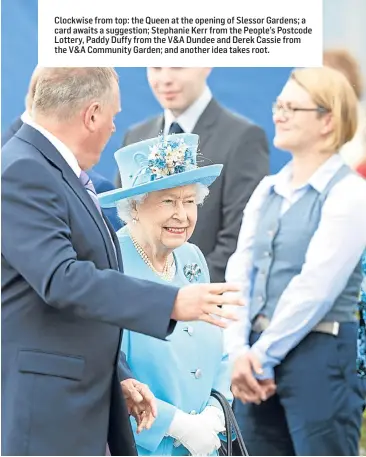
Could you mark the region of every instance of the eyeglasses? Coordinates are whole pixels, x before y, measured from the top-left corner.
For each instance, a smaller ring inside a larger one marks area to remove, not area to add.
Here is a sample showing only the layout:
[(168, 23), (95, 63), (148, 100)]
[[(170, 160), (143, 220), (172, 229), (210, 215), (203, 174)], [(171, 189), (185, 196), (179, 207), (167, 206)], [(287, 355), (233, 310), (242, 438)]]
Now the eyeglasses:
[(330, 111), (326, 108), (320, 106), (312, 108), (306, 108), (286, 107), (276, 102), (274, 102), (272, 106), (272, 111), (273, 115), (277, 114), (278, 113), (287, 120), (293, 118), (295, 114), (295, 112), (299, 111), (308, 112), (317, 112), (321, 114), (323, 114), (328, 112)]

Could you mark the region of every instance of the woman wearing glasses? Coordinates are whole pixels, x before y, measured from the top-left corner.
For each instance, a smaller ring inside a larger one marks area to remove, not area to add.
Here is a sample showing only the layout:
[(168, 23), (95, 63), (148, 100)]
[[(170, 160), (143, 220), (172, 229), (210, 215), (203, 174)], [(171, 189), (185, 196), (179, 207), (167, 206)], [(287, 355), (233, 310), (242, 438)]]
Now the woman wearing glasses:
[(278, 174), (264, 178), (255, 191), (246, 208), (236, 251), (228, 262), (226, 280), (241, 282), (248, 305), (240, 310), (239, 320), (226, 330), (227, 351), (235, 362), (232, 378), (232, 390), (235, 397), (235, 412), (250, 455), (357, 455), (364, 394), (361, 381), (356, 375), (357, 303), (361, 279), (361, 256), (366, 244), (366, 183), (347, 166), (338, 153), (339, 149), (353, 137), (357, 126), (357, 101), (352, 87), (341, 73), (326, 67), (294, 70), (272, 108), (275, 131), (274, 146), (291, 153), (292, 159)]

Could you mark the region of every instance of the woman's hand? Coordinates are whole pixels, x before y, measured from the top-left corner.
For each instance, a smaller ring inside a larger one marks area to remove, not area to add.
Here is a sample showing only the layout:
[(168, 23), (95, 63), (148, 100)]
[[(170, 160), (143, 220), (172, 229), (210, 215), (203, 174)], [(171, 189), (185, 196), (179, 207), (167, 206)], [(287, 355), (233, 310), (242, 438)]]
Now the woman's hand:
[(220, 421), (216, 421), (213, 416), (211, 420), (207, 420), (208, 418), (204, 412), (196, 415), (186, 413), (178, 409), (168, 430), (169, 436), (173, 437), (189, 451), (191, 455), (209, 455), (220, 447), (221, 443), (218, 437), (218, 433), (225, 429)]
[(121, 382), (122, 391), (127, 403), (128, 411), (136, 420), (138, 426), (137, 433), (139, 433), (144, 429), (150, 429), (157, 416), (157, 406), (156, 399), (147, 385), (140, 382), (134, 379), (130, 378)]

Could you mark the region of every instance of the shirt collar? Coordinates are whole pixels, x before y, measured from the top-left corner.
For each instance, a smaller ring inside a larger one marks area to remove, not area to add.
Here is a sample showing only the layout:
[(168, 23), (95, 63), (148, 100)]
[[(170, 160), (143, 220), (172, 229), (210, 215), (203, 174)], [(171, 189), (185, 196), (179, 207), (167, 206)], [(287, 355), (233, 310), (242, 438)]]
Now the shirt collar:
[(291, 161), (276, 174), (272, 176), (271, 185), (271, 189), (275, 190), (278, 194), (283, 196), (295, 191), (305, 188), (306, 186), (310, 186), (320, 193), (324, 190), (330, 181), (337, 172), (345, 163), (341, 156), (338, 154), (334, 154), (323, 164), (316, 170), (306, 183), (299, 188), (295, 189), (292, 189), (291, 182), (293, 162)]
[(171, 124), (174, 122), (178, 123), (184, 131), (186, 133), (192, 133), (193, 130), (198, 120), (210, 102), (212, 98), (212, 94), (208, 86), (206, 86), (203, 92), (197, 100), (185, 110), (182, 114), (175, 118), (173, 114), (170, 110), (164, 110), (164, 134), (167, 135)]
[(47, 130), (32, 120), (27, 112), (24, 112), (21, 117), (22, 121), (37, 130), (51, 142), (51, 144), (55, 147), (77, 176), (80, 177), (81, 169), (74, 154), (72, 152), (64, 143), (51, 133)]
[(26, 124), (30, 124), (31, 120), (31, 118), (28, 112), (26, 110), (21, 116), (21, 118), (22, 122)]

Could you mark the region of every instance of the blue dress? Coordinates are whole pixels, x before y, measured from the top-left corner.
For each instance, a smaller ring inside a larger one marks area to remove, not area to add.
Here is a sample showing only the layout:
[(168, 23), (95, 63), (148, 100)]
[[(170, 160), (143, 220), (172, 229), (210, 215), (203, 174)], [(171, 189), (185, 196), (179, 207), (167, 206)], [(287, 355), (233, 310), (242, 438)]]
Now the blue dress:
[(362, 262), (363, 280), (361, 286), (359, 305), (359, 326), (358, 331), (357, 350), (358, 354), (357, 359), (357, 371), (360, 377), (366, 377), (366, 312), (366, 251), (365, 251), (362, 258)]
[[(139, 455), (190, 455), (187, 449), (181, 445), (177, 445), (171, 437), (166, 436), (169, 427), (177, 408), (187, 413), (200, 413), (208, 405), (217, 405), (216, 400), (209, 396), (212, 388), (223, 393), (231, 403), (232, 397), (230, 390), (230, 369), (227, 355), (223, 354), (223, 341), (222, 330), (204, 322), (178, 322), (173, 333), (164, 341), (130, 331), (123, 331), (122, 349), (126, 355), (127, 361), (136, 379), (148, 385), (157, 399), (158, 405), (158, 416), (150, 430), (145, 430), (137, 436), (136, 432), (136, 422), (132, 417), (131, 421)], [(190, 283), (188, 277), (197, 282), (207, 283), (210, 279), (206, 262), (200, 250), (194, 244), (186, 243), (174, 251), (176, 273), (173, 281), (168, 283), (180, 287)], [(153, 281), (166, 283), (147, 266), (136, 250), (126, 228), (123, 228), (117, 233), (121, 248), (125, 273), (132, 276)]]

